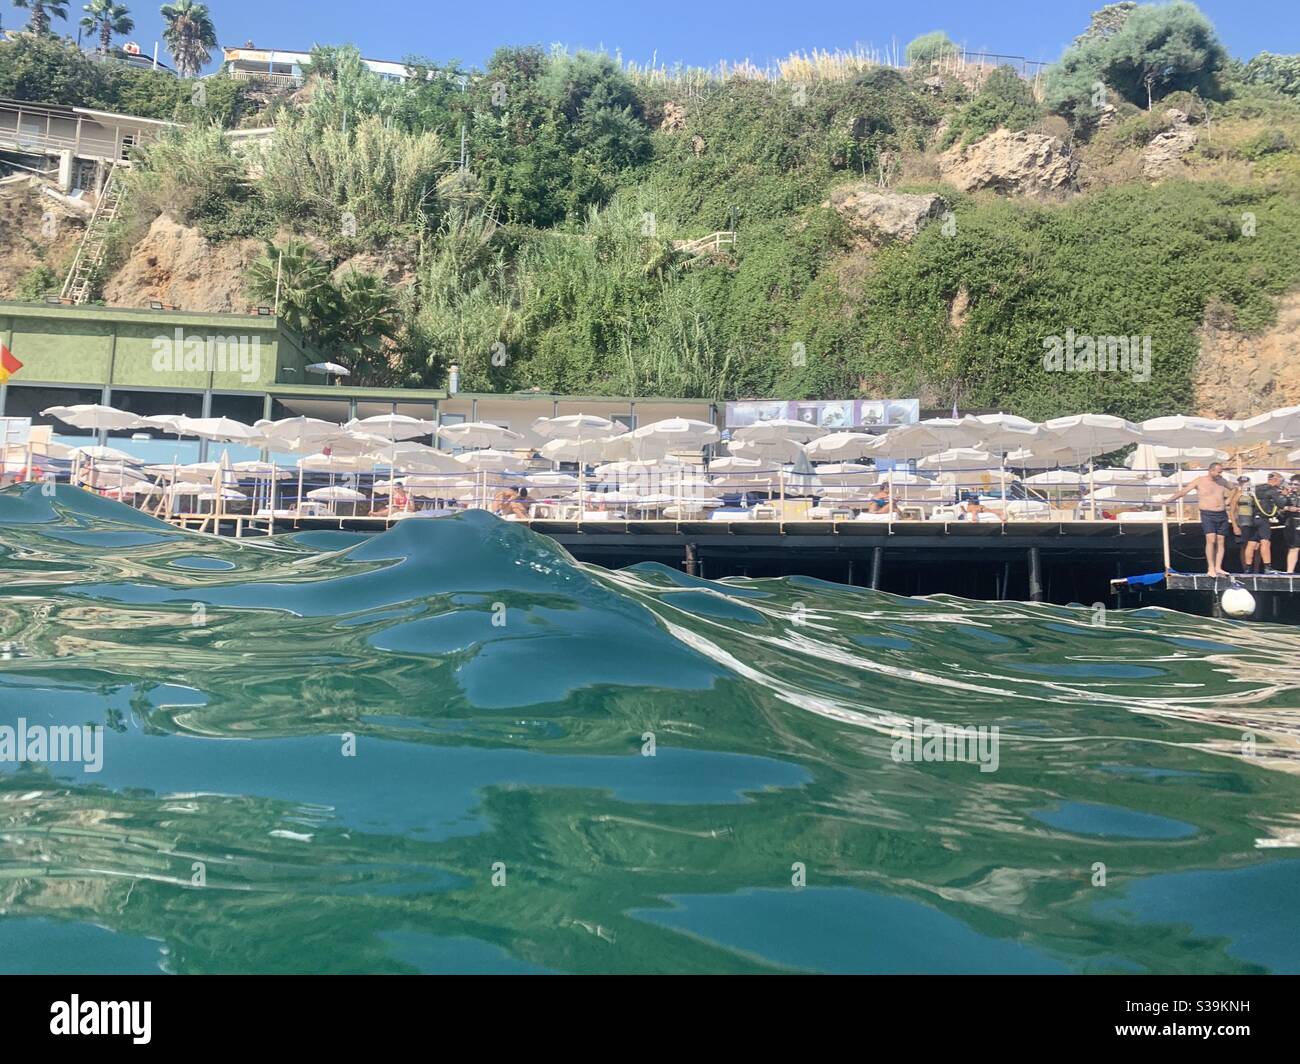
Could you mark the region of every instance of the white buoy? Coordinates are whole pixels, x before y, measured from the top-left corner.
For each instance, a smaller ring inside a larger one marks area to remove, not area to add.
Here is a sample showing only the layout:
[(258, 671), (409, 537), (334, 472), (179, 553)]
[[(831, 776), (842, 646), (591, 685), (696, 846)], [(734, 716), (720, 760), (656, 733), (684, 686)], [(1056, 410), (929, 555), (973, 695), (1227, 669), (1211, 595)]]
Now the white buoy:
[(1234, 618), (1245, 618), (1253, 615), (1256, 608), (1256, 601), (1253, 595), (1243, 587), (1234, 587), (1226, 590), (1222, 593), (1220, 602), (1223, 612), (1227, 615)]

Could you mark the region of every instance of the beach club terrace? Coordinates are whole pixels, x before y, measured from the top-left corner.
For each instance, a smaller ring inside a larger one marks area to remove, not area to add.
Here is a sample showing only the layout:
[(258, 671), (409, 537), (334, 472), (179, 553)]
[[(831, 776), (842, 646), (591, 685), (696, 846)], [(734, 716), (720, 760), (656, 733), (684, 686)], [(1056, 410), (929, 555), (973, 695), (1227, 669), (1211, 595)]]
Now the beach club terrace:
[[(121, 500), (183, 527), (238, 536), (321, 528), (380, 533), (397, 522), (485, 508), (556, 539), (581, 560), (616, 566), (658, 560), (696, 576), (803, 574), (912, 594), (946, 591), (976, 597), (1093, 602), (1110, 592), (1140, 598), (1158, 591), (1210, 598), (1214, 588), (1179, 584), (1177, 575), (1205, 564), (1194, 483), (1211, 460), (1228, 461), (1261, 490), (1273, 471), (1299, 466), (1300, 407), (1265, 412), (1239, 423), (1179, 415), (1135, 423), (1110, 415), (1085, 413), (1037, 422), (1003, 412), (924, 417), (916, 399), (748, 400), (595, 397), (460, 392), (454, 366), (445, 389), (361, 388), (343, 383), (347, 373), (264, 308), (243, 315), (0, 302), (0, 338), (10, 353), (0, 397), (7, 480), (60, 480)], [(1298, 603), (1296, 577), (1266, 575), (1252, 580), (1268, 610)]]

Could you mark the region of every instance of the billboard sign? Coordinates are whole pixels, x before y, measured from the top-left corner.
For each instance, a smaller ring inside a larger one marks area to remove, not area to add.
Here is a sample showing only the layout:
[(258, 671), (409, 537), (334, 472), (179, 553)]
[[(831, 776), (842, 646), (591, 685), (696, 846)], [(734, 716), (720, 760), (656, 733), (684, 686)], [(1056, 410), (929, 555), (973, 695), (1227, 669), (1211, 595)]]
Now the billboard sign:
[(857, 428), (882, 429), (917, 422), (920, 416), (919, 399), (898, 399), (870, 400), (851, 399), (847, 400), (749, 400), (726, 403), (726, 428), (739, 428), (766, 421), (782, 419), (798, 420), (833, 431)]

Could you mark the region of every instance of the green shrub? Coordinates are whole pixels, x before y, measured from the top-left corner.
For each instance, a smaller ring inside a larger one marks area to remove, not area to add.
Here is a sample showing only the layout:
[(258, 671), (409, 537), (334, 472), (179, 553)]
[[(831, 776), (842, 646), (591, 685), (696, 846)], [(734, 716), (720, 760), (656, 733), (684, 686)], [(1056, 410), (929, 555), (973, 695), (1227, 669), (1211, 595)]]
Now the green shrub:
[(960, 139), (963, 144), (969, 144), (1000, 128), (1016, 131), (1025, 129), (1043, 116), (1043, 110), (1035, 100), (1031, 86), (1010, 67), (1003, 65), (989, 74), (976, 97), (958, 111), (948, 129), (945, 147)]

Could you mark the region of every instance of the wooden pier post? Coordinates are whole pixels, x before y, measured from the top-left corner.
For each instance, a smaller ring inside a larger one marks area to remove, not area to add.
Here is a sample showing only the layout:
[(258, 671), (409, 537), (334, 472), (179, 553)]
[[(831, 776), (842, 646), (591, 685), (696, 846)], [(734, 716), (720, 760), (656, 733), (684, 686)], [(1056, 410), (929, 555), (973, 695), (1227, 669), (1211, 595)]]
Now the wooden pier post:
[(1043, 598), (1040, 562), (1040, 549), (1036, 546), (1031, 546), (1028, 551), (1029, 569), (1029, 588), (1031, 601), (1041, 602)]
[(876, 545), (873, 549), (870, 586), (872, 590), (878, 590), (880, 583), (883, 558), (884, 548)]
[(695, 576), (699, 576), (699, 562), (696, 544), (688, 542), (685, 546), (685, 570), (688, 575)]

